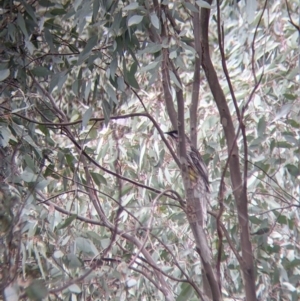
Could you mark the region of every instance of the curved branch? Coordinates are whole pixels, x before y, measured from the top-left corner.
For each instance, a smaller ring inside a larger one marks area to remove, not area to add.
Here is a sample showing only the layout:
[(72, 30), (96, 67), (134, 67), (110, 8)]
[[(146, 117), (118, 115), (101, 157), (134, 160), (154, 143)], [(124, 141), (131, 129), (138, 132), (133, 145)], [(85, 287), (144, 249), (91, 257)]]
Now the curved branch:
[[(209, 28), (209, 22), (210, 10), (202, 8), (201, 11), (201, 38), (203, 55), (202, 66), (205, 72), (210, 88), (215, 100), (218, 109), (226, 140), (228, 155), (231, 151), (231, 155), (229, 158), (229, 163), (230, 173), (234, 196), (237, 207), (239, 224), (241, 230), (240, 234), (243, 262), (242, 269), (245, 288), (246, 298), (248, 300), (256, 300), (255, 276), (254, 271), (254, 265), (252, 247), (250, 240), (249, 229), (248, 202), (247, 195), (242, 179), (239, 158), (239, 150), (235, 138), (235, 131), (233, 123), (224, 93), (220, 85), (219, 80), (209, 54), (209, 40), (208, 36)], [(212, 0), (206, 1), (211, 4)]]
[[(82, 150), (83, 155), (86, 157), (96, 166), (107, 173), (119, 178), (137, 186), (144, 188), (156, 193), (162, 193), (158, 190), (150, 187), (144, 184), (135, 181), (120, 175), (114, 172), (107, 169), (99, 164), (84, 151), (74, 138), (69, 135), (67, 130), (66, 135), (73, 143), (78, 149)], [(140, 117), (146, 117), (151, 120), (161, 136), (162, 139), (168, 148), (174, 159), (180, 168), (180, 163), (172, 148), (166, 138), (164, 134), (155, 120), (152, 116), (145, 113), (133, 113), (125, 115), (117, 116), (112, 116), (111, 119), (115, 120), (119, 119), (130, 118), (139, 116)], [(82, 123), (82, 120), (78, 120), (74, 122), (63, 122), (59, 123), (41, 122), (36, 121), (21, 115), (17, 113), (11, 113), (14, 115), (33, 123), (43, 125), (63, 128), (63, 127)], [(104, 121), (104, 118), (91, 118), (90, 121)], [(166, 195), (171, 198), (175, 199), (172, 195)]]
[[(110, 119), (114, 120), (130, 118), (135, 117), (145, 117), (149, 118), (155, 127), (158, 131), (162, 139), (166, 145), (178, 166), (179, 168), (180, 166), (180, 162), (177, 157), (161, 129), (155, 119), (150, 115), (146, 113), (130, 113), (132, 114), (128, 114), (117, 116), (111, 116)], [(29, 122), (35, 123), (36, 124), (54, 127), (58, 127), (60, 128), (66, 126), (74, 125), (82, 123), (82, 119), (79, 119), (73, 122), (62, 122), (58, 123), (46, 122), (40, 122), (29, 118), (20, 114), (16, 113), (11, 113), (11, 114), (19, 117)], [(105, 118), (90, 118), (90, 121), (95, 121), (99, 122), (101, 121), (105, 121)], [(10, 111), (9, 109), (5, 108), (4, 107), (5, 110)]]

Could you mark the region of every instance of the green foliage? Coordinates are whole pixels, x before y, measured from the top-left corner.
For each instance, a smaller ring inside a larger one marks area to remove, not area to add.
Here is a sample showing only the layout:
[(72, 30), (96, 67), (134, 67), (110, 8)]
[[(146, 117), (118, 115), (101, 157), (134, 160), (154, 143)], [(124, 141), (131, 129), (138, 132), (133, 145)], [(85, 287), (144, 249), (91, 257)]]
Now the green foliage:
[[(0, 231), (4, 246), (0, 252), (0, 263), (8, 267), (1, 280), (5, 295), (21, 294), (33, 300), (56, 296), (62, 299), (137, 300), (163, 300), (163, 294), (152, 283), (158, 279), (153, 265), (141, 250), (143, 246), (160, 269), (167, 284), (178, 300), (196, 300), (198, 296), (191, 284), (201, 287), (201, 264), (195, 249), (185, 214), (180, 207), (180, 200), (171, 191), (157, 198), (162, 191), (173, 189), (184, 199), (184, 192), (179, 170), (149, 115), (165, 132), (171, 128), (164, 100), (161, 71), (164, 49), (168, 49), (174, 68), (169, 70), (173, 100), (179, 88), (184, 91), (186, 113), (185, 118), (188, 125), (196, 54), (190, 15), (209, 5), (203, 1), (163, 1), (164, 9), (157, 11), (151, 1), (43, 1), (4, 2), (0, 22), (0, 176), (1, 182)], [(247, 139), (247, 182), (251, 231), (259, 234), (251, 236), (256, 261), (257, 295), (263, 300), (295, 300), (299, 299), (299, 189), (299, 99), (298, 32), (291, 24), (284, 1), (270, 0), (261, 22), (258, 26), (263, 3), (258, 3), (257, 9), (243, 3), (232, 5), (231, 1), (223, 1), (220, 7), (224, 24), (224, 49), (227, 65), (239, 107), (245, 109), (244, 121)], [(201, 152), (209, 167), (212, 196), (209, 210), (215, 212), (219, 209), (218, 196), (220, 181), (228, 156), (225, 140), (211, 91), (201, 70), (199, 121), (197, 131)], [(227, 240), (223, 237), (222, 266), (222, 292), (227, 300), (244, 297), (240, 266)], [(233, 101), (221, 66), (216, 24), (216, 8), (212, 6), (210, 30), (211, 56), (237, 129), (239, 125)], [(223, 223), (236, 250), (240, 250), (236, 209), (228, 169), (225, 178)], [(217, 255), (218, 240), (215, 219), (211, 217), (208, 226), (208, 236), (213, 255)], [(296, 1), (289, 1), (291, 17), (297, 22)], [(254, 86), (261, 75), (262, 80), (252, 99), (248, 101)], [(165, 22), (169, 25), (168, 34), (162, 38), (162, 26)], [(241, 151), (246, 150), (239, 135), (237, 139)], [(173, 70), (178, 70), (182, 85), (176, 77)], [(167, 11), (177, 26), (171, 26)], [(242, 170), (246, 166), (242, 152)], [(134, 257), (135, 263), (128, 266)], [(254, 42), (254, 31), (258, 24)]]

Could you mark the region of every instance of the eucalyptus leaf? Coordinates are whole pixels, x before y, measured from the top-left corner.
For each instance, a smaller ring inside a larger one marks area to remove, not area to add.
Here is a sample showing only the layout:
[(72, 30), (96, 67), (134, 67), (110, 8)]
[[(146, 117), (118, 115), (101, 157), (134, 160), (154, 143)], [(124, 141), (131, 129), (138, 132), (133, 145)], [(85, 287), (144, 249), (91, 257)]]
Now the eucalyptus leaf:
[(23, 33), (26, 39), (28, 39), (28, 33), (26, 27), (25, 21), (23, 17), (19, 12), (17, 18), (17, 23), (19, 27)]
[[(185, 1), (183, 4), (186, 8), (192, 12), (198, 13), (199, 11), (196, 6), (195, 7), (192, 3)], [(198, 4), (196, 0), (196, 3), (200, 6), (202, 6)]]
[(290, 111), (292, 108), (292, 104), (287, 104), (283, 105), (277, 113), (275, 117), (272, 121), (273, 122), (274, 122), (282, 118), (282, 117), (286, 117), (286, 116)]
[(45, 39), (49, 46), (51, 51), (54, 52), (55, 50), (55, 48), (52, 35), (50, 31), (48, 30), (50, 29), (45, 28), (44, 31), (44, 35)]
[(43, 280), (34, 280), (25, 290), (27, 296), (32, 300), (41, 300), (46, 297), (47, 297), (48, 293), (48, 290)]
[(5, 79), (9, 77), (10, 73), (10, 70), (8, 69), (2, 69), (4, 70), (0, 70), (0, 81), (4, 81)]
[(134, 10), (138, 8), (139, 6), (138, 2), (133, 2), (123, 8), (122, 10), (125, 11), (130, 10)]
[(129, 27), (133, 25), (139, 24), (143, 19), (143, 16), (139, 15), (135, 15), (131, 17), (130, 17), (128, 21), (128, 25)]
[(190, 300), (190, 299), (192, 296), (194, 291), (191, 285), (187, 283), (181, 285), (181, 291), (179, 295), (176, 300), (177, 301), (181, 301)]
[(96, 46), (98, 39), (99, 38), (95, 35), (93, 35), (87, 42), (84, 49), (83, 50), (80, 54), (78, 60), (77, 64), (80, 65), (90, 54), (93, 48), (94, 47)]
[(48, 68), (40, 66), (37, 67), (36, 67), (32, 70), (32, 74), (35, 76), (40, 77), (44, 77), (49, 75), (53, 73), (48, 69)]
[(157, 29), (161, 28), (160, 27), (159, 19), (158, 18), (156, 14), (155, 13), (151, 13), (150, 15), (150, 19), (153, 26)]
[(93, 112), (93, 110), (90, 106), (85, 112), (82, 117), (82, 127), (85, 128), (90, 120), (92, 116)]
[(74, 214), (70, 215), (68, 218), (67, 217), (65, 221), (60, 223), (59, 225), (58, 223), (57, 230), (63, 229), (67, 227), (75, 220), (76, 220), (77, 216), (76, 214)]
[(145, 66), (140, 69), (140, 72), (145, 72), (155, 68), (158, 66), (159, 62), (154, 62)]
[(82, 292), (80, 288), (77, 284), (70, 284), (72, 285), (68, 286), (68, 289), (70, 292), (78, 294)]
[(171, 80), (174, 82), (179, 89), (182, 89), (182, 87), (174, 73), (171, 71), (169, 71)]
[(199, 7), (208, 8), (206, 9), (211, 9), (212, 8), (211, 5), (209, 5), (206, 1), (202, 0), (197, 0), (196, 2)]

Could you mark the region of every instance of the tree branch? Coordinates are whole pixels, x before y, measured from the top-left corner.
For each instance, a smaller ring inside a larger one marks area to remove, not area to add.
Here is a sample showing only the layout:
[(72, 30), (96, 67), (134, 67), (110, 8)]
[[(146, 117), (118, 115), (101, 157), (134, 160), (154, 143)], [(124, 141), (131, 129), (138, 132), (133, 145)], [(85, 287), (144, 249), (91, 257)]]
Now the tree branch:
[[(238, 146), (235, 140), (235, 132), (232, 120), (225, 96), (221, 87), (214, 67), (210, 59), (208, 34), (209, 30), (209, 22), (210, 10), (202, 8), (201, 11), (201, 38), (203, 55), (202, 66), (205, 72), (210, 88), (215, 100), (218, 109), (226, 140), (228, 155), (231, 151), (231, 155), (229, 161), (230, 174), (233, 188), (233, 192), (237, 206), (239, 225), (241, 230), (240, 235), (242, 251), (242, 255), (244, 264), (241, 266), (243, 275), (246, 297), (247, 300), (257, 300), (256, 296), (254, 267), (252, 247), (249, 234), (248, 205), (248, 201), (246, 191), (243, 184), (240, 167)], [(211, 4), (212, 0), (206, 1)]]
[(197, 148), (197, 137), (198, 115), (199, 94), (200, 88), (200, 71), (202, 55), (201, 45), (200, 38), (200, 17), (199, 12), (193, 12), (193, 25), (195, 41), (195, 51), (196, 49), (195, 61), (193, 81), (192, 90), (192, 97), (190, 109), (190, 138), (192, 143), (195, 148)]

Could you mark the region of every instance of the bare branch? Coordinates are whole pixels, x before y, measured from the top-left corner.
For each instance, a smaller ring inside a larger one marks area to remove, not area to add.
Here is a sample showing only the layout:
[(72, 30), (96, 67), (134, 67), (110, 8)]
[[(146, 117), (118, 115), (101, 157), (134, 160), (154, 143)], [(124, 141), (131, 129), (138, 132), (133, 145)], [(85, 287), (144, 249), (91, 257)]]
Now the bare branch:
[[(256, 294), (254, 268), (253, 256), (249, 233), (248, 218), (248, 204), (247, 195), (243, 185), (241, 174), (239, 159), (239, 152), (235, 138), (235, 132), (232, 119), (230, 113), (224, 93), (221, 87), (214, 67), (211, 61), (209, 51), (209, 44), (208, 39), (210, 10), (202, 8), (201, 11), (201, 38), (203, 55), (202, 66), (205, 72), (210, 88), (215, 100), (219, 113), (227, 144), (227, 149), (228, 155), (231, 151), (231, 156), (229, 159), (230, 174), (236, 203), (238, 212), (238, 218), (241, 231), (240, 240), (241, 238), (242, 253), (244, 261), (244, 265), (241, 266), (245, 285), (246, 298), (250, 300), (256, 300)], [(220, 24), (219, 27), (219, 39), (221, 39), (221, 35)], [(206, 1), (211, 4), (211, 0)]]
[(193, 12), (193, 26), (195, 41), (195, 51), (196, 49), (195, 61), (193, 81), (192, 90), (192, 97), (190, 109), (190, 138), (195, 148), (197, 148), (197, 136), (198, 114), (199, 95), (200, 87), (200, 71), (202, 55), (201, 45), (200, 38), (200, 17), (199, 12)]

